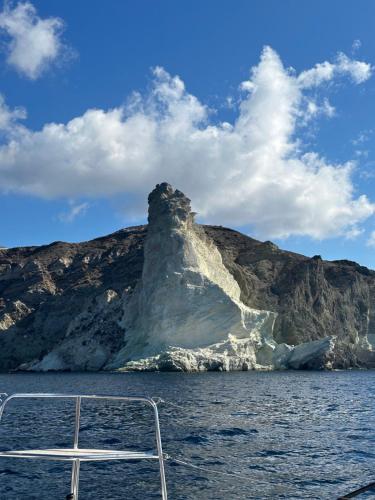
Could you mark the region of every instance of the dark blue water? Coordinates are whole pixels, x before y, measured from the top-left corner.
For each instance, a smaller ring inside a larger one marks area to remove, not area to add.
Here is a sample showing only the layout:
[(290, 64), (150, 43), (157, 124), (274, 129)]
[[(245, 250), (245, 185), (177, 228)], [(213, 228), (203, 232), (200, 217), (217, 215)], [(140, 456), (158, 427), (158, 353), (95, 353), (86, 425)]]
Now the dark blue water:
[[(164, 452), (216, 471), (235, 472), (246, 476), (248, 480), (210, 474), (170, 462), (165, 466), (170, 500), (275, 498), (333, 499), (375, 479), (375, 372), (352, 372), (211, 373), (201, 374), (26, 374), (0, 375), (0, 392), (61, 392), (159, 396), (179, 406), (160, 405), (160, 412)], [(10, 402), (0, 426), (0, 449), (72, 446), (74, 402), (60, 401), (17, 401)], [(151, 449), (153, 441), (151, 412), (145, 407), (99, 401), (84, 403), (82, 410), (80, 447)], [(125, 499), (140, 500), (160, 498), (157, 462), (130, 462), (85, 463), (81, 465), (80, 499)], [(64, 499), (70, 490), (70, 465), (60, 462), (0, 459), (0, 499), (55, 500)], [(370, 493), (358, 498), (371, 498)]]

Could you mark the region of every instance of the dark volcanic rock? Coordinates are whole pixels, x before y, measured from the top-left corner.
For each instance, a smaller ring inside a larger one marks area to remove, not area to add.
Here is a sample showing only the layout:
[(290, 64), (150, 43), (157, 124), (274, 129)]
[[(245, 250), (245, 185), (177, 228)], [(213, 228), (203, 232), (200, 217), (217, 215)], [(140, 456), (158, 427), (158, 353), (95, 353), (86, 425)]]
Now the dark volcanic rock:
[(294, 344), (320, 339), (327, 335), (334, 335), (343, 341), (336, 350), (335, 367), (342, 368), (367, 364), (369, 360), (359, 359), (350, 347), (367, 336), (372, 340), (375, 333), (375, 272), (350, 261), (324, 261), (318, 256), (311, 258), (278, 249), (267, 242), (263, 243), (231, 230), (219, 227), (205, 226), (206, 233), (214, 240), (222, 254), (224, 263), (241, 286), (242, 299), (245, 304), (255, 308), (262, 307), (279, 313), (275, 324), (274, 337), (279, 342)]
[(140, 226), (119, 231), (106, 237), (78, 244), (56, 242), (46, 246), (8, 249), (0, 251), (0, 370), (5, 371), (17, 368), (20, 364), (40, 359), (68, 335), (78, 338), (80, 343), (86, 341), (88, 350), (93, 339), (84, 339), (88, 332), (93, 335), (95, 342), (104, 346), (108, 352), (114, 352), (122, 341), (123, 333), (117, 325), (116, 318), (94, 317), (98, 302), (104, 302), (106, 294), (110, 303), (114, 294), (120, 296), (124, 293), (129, 293), (135, 286), (142, 272), (143, 260), (143, 243), (146, 227)]

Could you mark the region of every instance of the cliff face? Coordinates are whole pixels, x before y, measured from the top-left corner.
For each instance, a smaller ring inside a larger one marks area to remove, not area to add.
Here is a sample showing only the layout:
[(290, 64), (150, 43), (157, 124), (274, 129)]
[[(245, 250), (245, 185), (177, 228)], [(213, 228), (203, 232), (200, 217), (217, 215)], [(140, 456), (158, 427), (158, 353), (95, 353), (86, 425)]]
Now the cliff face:
[(120, 297), (134, 288), (142, 272), (143, 260), (143, 242), (146, 231), (144, 227), (120, 231), (104, 238), (78, 244), (57, 242), (47, 246), (8, 249), (0, 249), (0, 370), (5, 371), (16, 368), (21, 364), (41, 359), (63, 341), (72, 343), (72, 347), (62, 368), (100, 370), (110, 355), (119, 349), (123, 338), (123, 332), (118, 323), (122, 313)]
[[(210, 351), (215, 351), (214, 344), (226, 342), (231, 335), (233, 341), (242, 339), (241, 348), (246, 351), (246, 357), (236, 356), (236, 366), (241, 367), (245, 363), (248, 368), (255, 368), (260, 363), (260, 352), (266, 352), (269, 340), (273, 341), (272, 332), (276, 314), (270, 311), (256, 310), (245, 305), (240, 299), (241, 291), (239, 285), (223, 264), (222, 257), (216, 246), (201, 228), (194, 223), (189, 200), (185, 195), (167, 184), (161, 184), (149, 195), (149, 225), (144, 247), (144, 264), (141, 278), (134, 292), (124, 304), (124, 318), (122, 323), (125, 333), (125, 345), (109, 366), (115, 368), (122, 368), (127, 362), (158, 355), (171, 347), (190, 349), (190, 358), (196, 358), (194, 349), (210, 347)], [(211, 368), (212, 356), (205, 357), (200, 353), (199, 369)], [(191, 359), (182, 364), (183, 369), (191, 369)], [(170, 364), (174, 364), (173, 353), (169, 353)], [(180, 359), (175, 368), (182, 365)], [(273, 364), (268, 358), (266, 364)]]
[(262, 306), (278, 313), (274, 329), (274, 336), (277, 342), (296, 344), (322, 338), (326, 335), (332, 335), (337, 338), (333, 365), (338, 368), (347, 368), (351, 366), (361, 366), (374, 365), (374, 356), (368, 353), (368, 342), (375, 347), (375, 272), (350, 261), (324, 261), (318, 255), (311, 258), (278, 249), (276, 245), (269, 242), (262, 243), (227, 229), (214, 227), (206, 227), (206, 231), (213, 239), (223, 256), (223, 261), (241, 287), (241, 298), (245, 304), (254, 307)]
[[(328, 262), (280, 250), (270, 242), (263, 243), (226, 228), (195, 225), (188, 198), (163, 183), (150, 196), (149, 230), (144, 226), (126, 229), (103, 238), (79, 244), (54, 243), (43, 247), (0, 249), (0, 369), (46, 369), (99, 370), (108, 367), (122, 367), (154, 369), (246, 369), (261, 366), (303, 368), (375, 366), (374, 354), (369, 343), (375, 341), (375, 272), (348, 261)], [(301, 346), (294, 350), (284, 344)], [(146, 357), (148, 363), (138, 361)]]

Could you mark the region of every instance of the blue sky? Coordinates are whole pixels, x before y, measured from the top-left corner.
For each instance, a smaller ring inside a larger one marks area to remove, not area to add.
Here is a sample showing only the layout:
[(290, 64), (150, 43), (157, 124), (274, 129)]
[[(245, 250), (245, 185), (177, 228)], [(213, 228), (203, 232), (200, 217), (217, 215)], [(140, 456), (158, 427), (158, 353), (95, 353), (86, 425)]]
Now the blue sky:
[(57, 240), (84, 241), (145, 220), (145, 198), (156, 182), (167, 180), (190, 196), (202, 222), (227, 225), (264, 240), (269, 238), (284, 248), (329, 259), (349, 258), (375, 269), (374, 247), (375, 159), (374, 153), (375, 115), (375, 52), (372, 21), (375, 9), (372, 1), (219, 1), (83, 1), (69, 2), (50, 0), (4, 5), (0, 20), (2, 30), (0, 127), (2, 136), (0, 148), (0, 246), (42, 244)]

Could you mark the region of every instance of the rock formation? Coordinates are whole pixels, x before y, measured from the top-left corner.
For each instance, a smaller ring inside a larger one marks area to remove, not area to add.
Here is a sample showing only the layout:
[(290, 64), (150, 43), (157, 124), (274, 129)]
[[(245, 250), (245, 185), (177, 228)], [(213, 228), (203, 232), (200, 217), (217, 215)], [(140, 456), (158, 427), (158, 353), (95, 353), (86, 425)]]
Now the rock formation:
[[(277, 315), (273, 312), (253, 309), (242, 303), (240, 286), (223, 264), (222, 257), (215, 244), (194, 221), (189, 199), (181, 192), (172, 188), (169, 184), (164, 183), (157, 186), (149, 197), (149, 225), (144, 247), (144, 263), (142, 276), (134, 292), (125, 303), (123, 325), (125, 333), (125, 345), (108, 366), (121, 369), (171, 369), (188, 371), (220, 369), (231, 370), (289, 367), (288, 360), (293, 354), (293, 348), (289, 348), (283, 344), (277, 345), (273, 337), (273, 327)], [(332, 347), (330, 342), (319, 341), (309, 346), (309, 361), (315, 361), (315, 353), (321, 359)], [(302, 359), (300, 364), (306, 364), (306, 360)]]
[(300, 368), (309, 368), (375, 366), (375, 355), (370, 344), (375, 340), (375, 272), (348, 261), (326, 262), (318, 256), (311, 258), (280, 250), (271, 242), (262, 243), (230, 229), (195, 224), (188, 199), (184, 194), (163, 183), (149, 195), (149, 225), (125, 229), (107, 237), (80, 244), (56, 243), (42, 247), (0, 249), (0, 369), (65, 370), (137, 369), (186, 371)]

